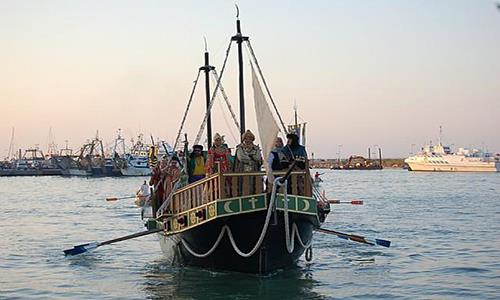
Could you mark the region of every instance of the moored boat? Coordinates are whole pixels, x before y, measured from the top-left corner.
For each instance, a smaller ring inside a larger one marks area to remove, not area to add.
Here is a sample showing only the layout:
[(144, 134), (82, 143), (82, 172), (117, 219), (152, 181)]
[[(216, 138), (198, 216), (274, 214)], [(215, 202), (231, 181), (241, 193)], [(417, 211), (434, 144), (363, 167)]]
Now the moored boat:
[(133, 146), (129, 153), (126, 153), (124, 157), (125, 165), (119, 170), (123, 176), (151, 176), (151, 169), (149, 163), (149, 156), (150, 146), (144, 143), (142, 134), (140, 134), (137, 141)]
[(61, 175), (61, 170), (57, 166), (54, 159), (46, 157), (40, 149), (36, 147), (25, 150), (23, 155), (21, 157), (21, 148), (19, 151), (19, 157), (3, 164), (0, 168), (0, 176), (40, 176)]
[(405, 161), (408, 166), (408, 170), (413, 171), (449, 172), (500, 172), (500, 162), (499, 158), (494, 156), (489, 153), (485, 153), (477, 149), (467, 149), (461, 148), (456, 153), (452, 153), (450, 148), (439, 143), (438, 145), (427, 145), (423, 148), (422, 152), (416, 155), (408, 157)]
[(428, 144), (423, 147), (420, 153), (407, 158), (403, 161), (408, 165), (408, 171), (453, 172), (500, 172), (500, 156), (489, 153), (476, 149), (459, 148), (457, 152), (453, 153), (450, 147), (445, 145), (441, 141), (441, 126), (440, 129), (440, 137), (437, 145)]

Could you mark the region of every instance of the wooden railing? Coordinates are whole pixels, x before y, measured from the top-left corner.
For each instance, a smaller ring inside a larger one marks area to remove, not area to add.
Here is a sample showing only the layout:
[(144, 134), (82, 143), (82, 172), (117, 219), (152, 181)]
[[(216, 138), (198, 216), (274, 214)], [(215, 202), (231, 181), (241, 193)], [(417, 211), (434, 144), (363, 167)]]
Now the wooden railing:
[[(218, 173), (190, 184), (174, 192), (171, 200), (164, 213), (167, 214), (176, 214), (208, 203), (216, 200), (229, 198), (246, 196), (271, 192), (272, 183), (264, 181), (265, 172), (254, 172), (250, 173)], [(288, 179), (287, 194), (300, 195), (310, 197), (312, 196), (312, 186), (311, 177), (308, 171), (297, 171), (291, 173)], [(283, 176), (286, 172), (274, 172), (275, 177)], [(281, 187), (277, 193), (283, 193), (285, 187)]]
[(176, 191), (173, 195), (167, 210), (170, 213), (174, 214), (194, 208), (221, 198), (220, 191), (220, 174), (215, 174), (208, 177), (190, 184)]

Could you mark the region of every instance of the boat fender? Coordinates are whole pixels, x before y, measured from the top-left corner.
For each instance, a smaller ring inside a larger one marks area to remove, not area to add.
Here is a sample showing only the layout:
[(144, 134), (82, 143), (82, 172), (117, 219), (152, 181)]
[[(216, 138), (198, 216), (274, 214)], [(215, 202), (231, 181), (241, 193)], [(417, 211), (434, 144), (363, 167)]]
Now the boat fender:
[(305, 258), (307, 262), (310, 262), (312, 259), (313, 254), (312, 253), (312, 246), (310, 246), (306, 249), (305, 254)]

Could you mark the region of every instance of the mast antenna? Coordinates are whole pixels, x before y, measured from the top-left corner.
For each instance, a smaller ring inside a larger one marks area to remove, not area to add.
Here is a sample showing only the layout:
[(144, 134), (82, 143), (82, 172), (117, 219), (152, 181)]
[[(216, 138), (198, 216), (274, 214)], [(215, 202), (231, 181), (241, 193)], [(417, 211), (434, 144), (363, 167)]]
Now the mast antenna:
[(295, 98), (294, 101), (294, 117), (295, 125), (295, 129), (297, 132), (297, 134), (299, 130), (298, 129), (298, 123), (297, 108), (298, 108), (297, 103)]
[(13, 154), (14, 148), (14, 141), (15, 127), (12, 127), (11, 137), (10, 141), (9, 148), (7, 156), (7, 160), (9, 160), (11, 157), (11, 155), (14, 156), (14, 152)]
[(442, 143), (442, 127), (440, 124), (439, 129), (439, 145), (443, 144)]
[(204, 65), (198, 69), (200, 71), (204, 71), (205, 75), (205, 86), (206, 106), (207, 122), (206, 127), (207, 125), (207, 147), (211, 149), (212, 143), (212, 133), (211, 114), (210, 109), (211, 111), (211, 104), (210, 106), (211, 101), (210, 94), (210, 80), (209, 75), (211, 71), (215, 70), (215, 67), (209, 64), (209, 54), (207, 48), (207, 42), (206, 37), (204, 37), (205, 47), (204, 60)]
[(244, 77), (243, 63), (242, 44), (244, 41), (248, 41), (248, 36), (243, 36), (241, 32), (241, 27), (239, 17), (239, 8), (237, 4), (235, 4), (237, 11), (236, 29), (237, 29), (236, 35), (232, 36), (230, 41), (236, 41), (238, 48), (238, 55), (239, 77), (239, 85), (240, 119), (240, 134), (243, 134), (245, 131), (245, 111), (244, 90), (244, 81), (243, 77)]

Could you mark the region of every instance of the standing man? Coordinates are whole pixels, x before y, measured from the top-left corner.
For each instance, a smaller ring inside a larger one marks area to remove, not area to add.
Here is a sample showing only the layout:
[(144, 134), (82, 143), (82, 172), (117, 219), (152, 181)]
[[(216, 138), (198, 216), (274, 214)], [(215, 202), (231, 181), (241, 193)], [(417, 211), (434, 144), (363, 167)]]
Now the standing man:
[(283, 151), (289, 162), (296, 161), (295, 169), (300, 170), (304, 170), (308, 167), (308, 162), (307, 153), (305, 147), (299, 144), (299, 137), (294, 133), (288, 133), (287, 136), (287, 143), (286, 147), (284, 147)]
[(194, 145), (191, 153), (188, 158), (188, 172), (189, 178), (187, 182), (192, 183), (204, 178), (205, 176), (205, 168), (206, 158), (203, 152), (203, 145)]

